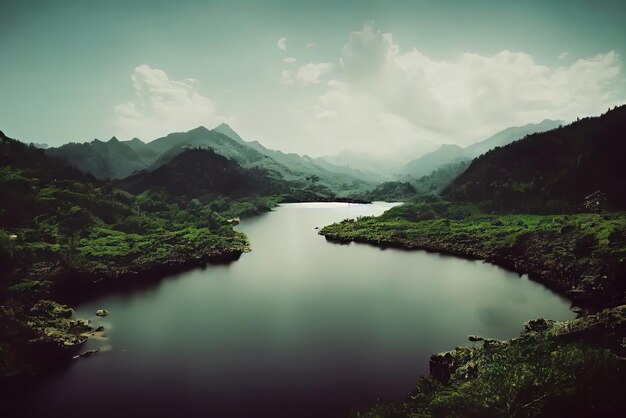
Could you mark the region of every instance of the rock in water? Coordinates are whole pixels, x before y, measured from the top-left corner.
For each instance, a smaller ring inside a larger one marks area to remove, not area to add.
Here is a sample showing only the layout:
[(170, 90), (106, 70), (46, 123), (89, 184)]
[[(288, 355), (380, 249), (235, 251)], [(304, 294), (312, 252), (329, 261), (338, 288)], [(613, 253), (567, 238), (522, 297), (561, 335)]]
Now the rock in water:
[(105, 309), (100, 309), (96, 311), (96, 315), (100, 317), (105, 317), (109, 315), (109, 311), (108, 311)]

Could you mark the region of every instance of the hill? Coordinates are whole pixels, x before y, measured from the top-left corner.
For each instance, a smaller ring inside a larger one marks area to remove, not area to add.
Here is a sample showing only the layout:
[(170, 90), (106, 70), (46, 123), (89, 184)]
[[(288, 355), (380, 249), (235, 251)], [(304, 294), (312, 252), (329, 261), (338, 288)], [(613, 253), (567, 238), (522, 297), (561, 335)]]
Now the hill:
[[(362, 190), (383, 179), (380, 176), (372, 172), (354, 169), (349, 167), (334, 164), (323, 158), (313, 158), (306, 155), (293, 154), (267, 148), (257, 141), (245, 141), (226, 124), (222, 124), (213, 130), (227, 135), (232, 139), (253, 149), (281, 165), (287, 170), (283, 174), (285, 179), (291, 180), (315, 177), (316, 181), (333, 190), (342, 196), (354, 191)], [(267, 164), (268, 160), (263, 160), (263, 165)], [(272, 169), (266, 166), (267, 169)]]
[(469, 152), (457, 145), (449, 144), (442, 145), (436, 150), (426, 154), (406, 164), (400, 169), (399, 174), (402, 176), (411, 176), (416, 179), (429, 174), (438, 168), (447, 164), (469, 160), (472, 158)]
[(114, 138), (106, 142), (95, 140), (89, 143), (78, 144), (74, 143), (47, 150), (48, 155), (63, 159), (70, 165), (101, 179), (121, 179), (141, 170), (153, 171), (168, 163), (186, 150), (194, 148), (211, 149), (217, 154), (227, 158), (248, 169), (262, 168), (267, 175), (277, 180), (308, 182), (312, 180), (340, 197), (372, 187), (381, 177), (371, 172), (364, 172), (347, 167), (337, 166), (322, 159), (317, 159), (292, 153), (285, 153), (266, 148), (257, 141), (244, 141), (228, 124), (222, 124), (211, 130), (201, 126), (186, 132), (175, 132), (147, 143), (135, 138), (129, 141), (119, 141)]
[(393, 179), (401, 163), (394, 159), (377, 155), (371, 155), (366, 153), (344, 150), (340, 152), (332, 155), (326, 155), (317, 159), (322, 159), (336, 166), (357, 170), (375, 176), (377, 181), (387, 181)]
[(113, 286), (128, 286), (182, 267), (199, 265), (211, 260), (233, 260), (249, 248), (246, 237), (233, 229), (221, 213), (222, 209), (230, 212), (231, 206), (222, 204), (218, 207), (203, 205), (189, 205), (173, 196), (149, 190), (135, 196), (67, 165), (62, 161), (46, 155), (44, 151), (7, 137), (0, 131), (0, 377), (37, 372), (61, 364), (75, 354), (87, 337), (98, 335), (88, 322), (72, 319), (73, 310), (51, 300), (80, 300), (88, 293), (102, 291)]
[(622, 210), (626, 208), (626, 189), (624, 183), (623, 157), (626, 152), (626, 106), (620, 106), (598, 117), (585, 118), (566, 126), (546, 132), (533, 134), (503, 147), (492, 150), (474, 160), (467, 169), (444, 190), (443, 195), (450, 200), (474, 202), (489, 210), (525, 212), (570, 212), (580, 210), (586, 196), (600, 189), (606, 196), (609, 207)]
[(436, 150), (409, 162), (402, 167), (398, 173), (400, 177), (405, 176), (410, 176), (416, 179), (429, 174), (434, 170), (446, 164), (468, 161), (494, 148), (506, 145), (531, 133), (542, 132), (556, 128), (564, 123), (562, 122), (547, 119), (539, 123), (532, 123), (517, 127), (511, 127), (498, 132), (484, 140), (463, 148), (457, 145), (443, 145)]
[(145, 159), (140, 156), (128, 143), (120, 141), (114, 137), (105, 142), (96, 139), (88, 143), (69, 143), (57, 148), (49, 148), (45, 150), (46, 154), (52, 157), (63, 159), (71, 166), (76, 168), (85, 173), (89, 173), (99, 179), (113, 179), (126, 177), (134, 172), (142, 170), (148, 166)]
[(140, 194), (147, 190), (160, 191), (172, 196), (183, 197), (187, 199), (198, 198), (205, 203), (217, 197), (222, 196), (238, 198), (249, 196), (257, 196), (281, 194), (288, 192), (288, 184), (284, 181), (275, 179), (266, 171), (260, 168), (243, 168), (234, 161), (216, 153), (210, 149), (199, 149), (185, 149), (174, 157), (171, 161), (151, 171), (143, 171), (118, 182), (119, 186), (134, 194)]
[(469, 156), (476, 157), (494, 148), (504, 146), (514, 141), (522, 138), (530, 134), (552, 130), (566, 124), (564, 121), (546, 119), (538, 123), (532, 123), (521, 126), (507, 128), (495, 134), (484, 140), (468, 146), (464, 148)]

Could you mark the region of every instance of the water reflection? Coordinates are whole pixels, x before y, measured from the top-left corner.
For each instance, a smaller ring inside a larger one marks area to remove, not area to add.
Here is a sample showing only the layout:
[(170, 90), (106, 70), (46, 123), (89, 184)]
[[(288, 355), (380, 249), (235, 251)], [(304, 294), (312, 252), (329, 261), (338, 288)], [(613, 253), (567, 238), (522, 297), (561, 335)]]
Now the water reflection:
[[(253, 251), (234, 263), (179, 273), (146, 288), (106, 296), (78, 307), (78, 316), (91, 317), (96, 325), (104, 325), (109, 339), (89, 342), (94, 345), (110, 344), (111, 350), (76, 362), (67, 371), (49, 378), (28, 393), (28, 413), (35, 417), (60, 407), (66, 416), (109, 416), (131, 415), (161, 417), (176, 415), (233, 417), (262, 416), (344, 416), (350, 408), (367, 405), (379, 399), (400, 398), (412, 389), (419, 374), (427, 371), (428, 355), (465, 343), (470, 333), (493, 338), (515, 337), (525, 320), (540, 316), (555, 319), (573, 318), (568, 302), (541, 286), (515, 274), (485, 263), (418, 251), (383, 250), (365, 244), (331, 245), (314, 228), (349, 217), (381, 214), (388, 205), (312, 204), (282, 205), (276, 212), (244, 221), (238, 228), (250, 237)], [(112, 314), (104, 319), (93, 316), (98, 308), (107, 308)]]

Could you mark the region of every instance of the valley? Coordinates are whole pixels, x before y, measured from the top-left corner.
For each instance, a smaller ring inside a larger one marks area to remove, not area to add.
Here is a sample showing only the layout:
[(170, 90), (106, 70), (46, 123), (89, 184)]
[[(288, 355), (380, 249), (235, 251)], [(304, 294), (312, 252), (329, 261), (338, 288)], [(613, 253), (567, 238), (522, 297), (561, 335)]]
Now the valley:
[[(466, 410), (480, 416), (495, 410), (499, 416), (529, 407), (533, 415), (592, 408), (609, 413), (624, 402), (613, 395), (623, 390), (623, 355), (626, 245), (625, 203), (620, 156), (624, 154), (625, 106), (551, 130), (552, 121), (503, 131), (469, 149), (481, 150), (473, 159), (423, 155), (418, 179), (400, 167), (392, 171), (363, 170), (317, 158), (271, 150), (254, 141), (245, 141), (227, 125), (171, 134), (150, 142), (109, 140), (41, 149), (0, 134), (0, 255), (2, 270), (0, 324), (3, 384), (20, 388), (39, 378), (79, 392), (83, 381), (95, 376), (117, 379), (103, 370), (125, 362), (108, 342), (139, 347), (134, 357), (152, 350), (143, 331), (116, 333), (126, 320), (140, 329), (145, 319), (134, 311), (167, 311), (141, 296), (144, 289), (166, 289), (176, 281), (179, 297), (193, 298), (185, 284), (208, 280), (206, 295), (218, 308), (209, 314), (238, 316), (238, 305), (223, 305), (217, 279), (247, 283), (229, 293), (251, 307), (260, 302), (244, 286), (273, 286), (259, 308), (263, 312), (284, 289), (292, 291), (283, 302), (303, 303), (311, 310), (290, 313), (302, 322), (288, 333), (272, 337), (292, 342), (257, 339), (268, 351), (301, 352), (317, 368), (330, 362), (352, 376), (398, 382), (392, 392), (368, 383), (356, 391), (335, 395), (323, 385), (348, 385), (341, 379), (328, 383), (319, 375), (314, 386), (295, 386), (293, 402), (284, 405), (287, 416), (343, 416), (350, 411), (366, 416), (445, 416)], [(405, 346), (400, 364), (381, 363), (376, 371), (363, 365), (375, 361), (379, 351), (361, 351), (373, 334), (398, 326), (391, 340)], [(342, 325), (328, 344), (341, 348), (348, 324), (360, 323), (355, 343), (321, 359), (314, 341), (324, 339), (333, 320)], [(389, 304), (402, 300), (403, 321), (388, 312), (379, 325), (368, 314), (374, 295), (385, 295)], [(477, 316), (427, 346), (415, 346), (421, 330), (451, 328), (449, 321), (471, 311)], [(175, 320), (158, 345), (158, 356), (176, 356), (187, 350), (166, 341), (180, 341)], [(288, 393), (296, 380), (284, 370), (274, 391), (259, 395), (260, 401)], [(245, 335), (253, 315), (226, 322), (236, 335)], [(410, 287), (414, 300), (389, 292), (387, 280)], [(199, 301), (189, 306), (188, 324), (207, 315)], [(183, 346), (211, 352), (207, 333)], [(235, 368), (227, 372), (254, 382), (271, 372), (248, 373)], [(53, 390), (32, 405), (44, 411), (56, 398)], [(101, 307), (111, 309), (113, 323), (91, 317)], [(226, 409), (232, 395), (214, 388), (212, 393)], [(238, 339), (239, 361), (256, 356)], [(446, 287), (461, 288), (475, 295), (476, 305)], [(338, 360), (349, 352), (365, 356), (352, 365)], [(139, 410), (154, 415), (180, 407), (176, 396), (165, 410)], [(325, 305), (333, 314), (330, 318), (314, 312), (312, 305)], [(419, 321), (421, 316), (446, 318), (432, 326)], [(483, 307), (509, 315), (503, 324)], [(126, 294), (138, 299), (136, 308), (121, 302)], [(598, 388), (587, 397), (579, 397), (581, 386)], [(281, 361), (267, 353), (274, 370), (281, 370)], [(370, 246), (353, 246), (352, 241), (389, 249), (382, 253)], [(207, 373), (217, 366), (209, 360), (201, 369)], [(75, 365), (72, 356), (94, 356)], [(406, 384), (424, 374), (413, 391)], [(304, 394), (312, 391), (319, 395), (313, 404)], [(542, 315), (547, 318), (528, 322), (518, 338), (523, 322)], [(365, 204), (379, 199), (403, 204)], [(243, 408), (232, 416), (248, 416), (252, 410)], [(170, 370), (175, 380), (189, 377)], [(468, 284), (459, 282), (473, 269)], [(302, 291), (289, 280), (302, 280)], [(367, 268), (370, 259), (384, 264)], [(322, 293), (309, 301), (306, 292)], [(457, 345), (451, 352), (429, 355)], [(415, 273), (432, 264), (428, 274)], [(582, 367), (596, 372), (575, 374)], [(513, 314), (509, 300), (518, 301)], [(472, 345), (461, 345), (469, 334)], [(368, 283), (377, 290), (359, 289)], [(572, 302), (578, 318), (567, 307)], [(398, 400), (410, 390), (409, 400)], [(363, 302), (352, 300), (355, 291)], [(531, 384), (544, 378), (544, 386)], [(410, 363), (416, 371), (404, 372)], [(343, 303), (352, 308), (336, 310)], [(511, 376), (501, 369), (516, 370)]]

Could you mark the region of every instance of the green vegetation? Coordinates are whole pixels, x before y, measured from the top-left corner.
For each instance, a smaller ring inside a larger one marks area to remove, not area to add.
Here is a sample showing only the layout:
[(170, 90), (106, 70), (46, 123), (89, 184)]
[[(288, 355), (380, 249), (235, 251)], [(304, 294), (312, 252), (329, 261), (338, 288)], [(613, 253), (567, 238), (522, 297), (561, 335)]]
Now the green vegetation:
[(626, 283), (623, 278), (626, 271), (626, 215), (622, 213), (585, 213), (566, 215), (531, 215), (527, 214), (495, 215), (481, 213), (476, 206), (469, 204), (456, 204), (441, 200), (430, 199), (432, 201), (407, 204), (393, 208), (378, 218), (369, 217), (345, 221), (325, 227), (319, 232), (329, 240), (369, 242), (374, 244), (423, 249), (486, 260), (522, 273), (528, 273), (531, 277), (567, 294), (570, 298), (583, 305), (590, 306), (615, 306), (626, 302)]
[(68, 307), (49, 300), (41, 300), (31, 305), (25, 304), (15, 300), (4, 301), (0, 309), (0, 367), (2, 377), (24, 374), (34, 374), (43, 369), (49, 369), (56, 364), (63, 364), (63, 360), (69, 355), (75, 354), (88, 337), (96, 335), (101, 335), (101, 331), (94, 330), (86, 320), (73, 319), (74, 311)]
[(360, 195), (362, 199), (370, 201), (404, 201), (416, 196), (416, 189), (408, 182), (398, 182), (394, 181), (392, 182), (385, 182), (378, 185), (371, 191)]
[[(0, 323), (0, 375), (6, 375), (35, 372), (46, 364), (38, 347), (39, 336), (45, 339), (46, 355), (63, 356), (69, 336), (78, 335), (69, 308), (45, 300), (51, 298), (58, 299), (70, 295), (75, 299), (95, 287), (113, 283), (134, 283), (149, 272), (164, 272), (213, 260), (233, 260), (248, 249), (247, 237), (233, 230), (228, 218), (253, 214), (270, 209), (280, 198), (259, 196), (232, 198), (215, 193), (209, 203), (181, 195), (168, 194), (159, 188), (147, 188), (138, 194), (132, 194), (97, 180), (44, 155), (42, 151), (6, 137), (0, 133), (0, 301), (2, 305)], [(45, 305), (48, 309), (38, 309)]]
[(626, 143), (623, 139), (626, 132), (626, 105), (611, 110), (599, 117), (582, 119), (567, 126), (541, 133), (533, 134), (502, 148), (496, 148), (473, 160), (469, 167), (444, 190), (442, 195), (452, 201), (472, 202), (489, 212), (512, 213), (575, 213), (581, 211), (584, 198), (595, 191), (601, 190), (607, 197), (609, 208), (616, 210), (626, 210), (626, 190), (624, 183), (623, 157), (626, 153)]
[(144, 150), (139, 148), (143, 143), (135, 141), (120, 141), (114, 137), (105, 142), (96, 139), (88, 143), (69, 143), (57, 148), (50, 148), (45, 150), (46, 155), (65, 160), (74, 167), (85, 173), (89, 173), (99, 179), (115, 179), (125, 177), (133, 173), (147, 168), (156, 156), (149, 154), (150, 150)]
[[(561, 121), (545, 120), (534, 125), (533, 123), (518, 127), (510, 127), (499, 132), (482, 141), (473, 144), (464, 148), (462, 148), (457, 145), (444, 144), (434, 151), (429, 153), (409, 162), (400, 169), (399, 174), (405, 176), (417, 179), (427, 175), (432, 172), (444, 167), (457, 165), (461, 162), (467, 162), (494, 148), (501, 147), (532, 133), (548, 131), (559, 127), (562, 123)], [(447, 183), (454, 179), (450, 178)]]
[(357, 416), (370, 418), (379, 417), (526, 417), (538, 416), (561, 417), (584, 416), (618, 416), (626, 405), (623, 395), (626, 390), (623, 338), (626, 334), (626, 305), (597, 314), (563, 322), (554, 322), (541, 319), (529, 321), (520, 337), (507, 341), (488, 340), (472, 336), (470, 340), (477, 341), (477, 345), (456, 348), (452, 351), (432, 356), (430, 362), (431, 375), (420, 379), (414, 392), (405, 401), (382, 404)]
[[(120, 141), (115, 138), (105, 142), (97, 140), (87, 143), (70, 143), (57, 148), (51, 148), (44, 151), (47, 155), (61, 159), (71, 166), (100, 179), (122, 179), (142, 171), (150, 173), (164, 167), (180, 166), (175, 161), (177, 157), (191, 149), (211, 151), (229, 161), (231, 166), (252, 174), (252, 179), (260, 178), (273, 181), (275, 187), (280, 183), (301, 189), (314, 189), (315, 195), (329, 198), (344, 197), (364, 191), (373, 185), (372, 178), (360, 171), (334, 165), (322, 159), (316, 159), (291, 153), (287, 154), (266, 148), (256, 141), (246, 142), (226, 124), (223, 124), (211, 130), (201, 126), (186, 132), (177, 132), (147, 143), (135, 138), (129, 141)], [(210, 166), (206, 166), (209, 172), (216, 173)], [(190, 176), (187, 180), (195, 179)]]
[[(626, 405), (623, 394), (626, 390), (624, 364), (626, 328), (626, 212), (626, 198), (621, 160), (626, 144), (622, 139), (626, 126), (626, 105), (597, 118), (587, 118), (556, 130), (532, 135), (501, 148), (496, 148), (477, 158), (441, 193), (443, 197), (425, 196), (388, 211), (381, 216), (348, 220), (325, 227), (319, 232), (329, 240), (366, 242), (378, 245), (430, 250), (489, 261), (529, 276), (565, 294), (576, 303), (588, 309), (581, 318), (567, 322), (531, 321), (521, 337), (508, 341), (494, 341), (470, 336), (471, 341), (480, 341), (483, 346), (463, 347), (431, 357), (430, 376), (421, 378), (414, 393), (405, 401), (382, 404), (358, 416), (371, 417), (520, 417), (619, 416)], [(609, 307), (594, 316), (588, 313)]]

